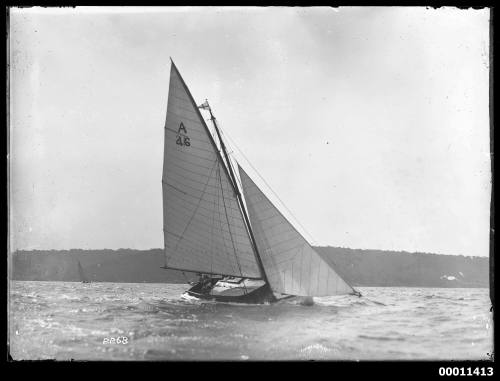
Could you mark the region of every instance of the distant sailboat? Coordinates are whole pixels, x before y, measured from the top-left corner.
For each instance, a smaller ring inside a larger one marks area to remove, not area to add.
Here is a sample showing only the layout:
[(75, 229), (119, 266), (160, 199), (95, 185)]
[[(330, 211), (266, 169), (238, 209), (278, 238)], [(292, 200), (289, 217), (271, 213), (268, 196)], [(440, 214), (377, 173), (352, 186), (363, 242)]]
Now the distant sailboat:
[(90, 281), (85, 275), (82, 267), (80, 261), (78, 261), (78, 269), (80, 281), (83, 283), (90, 283)]
[[(185, 294), (192, 297), (225, 302), (258, 303), (272, 302), (293, 296), (313, 297), (346, 294), (360, 295), (318, 254), (257, 186), (241, 166), (237, 163), (241, 189), (215, 118), (207, 101), (198, 107), (174, 63), (172, 61), (165, 129), (163, 173), (162, 179), (163, 199), (165, 268), (200, 274), (200, 279)], [(199, 109), (209, 111), (214, 131), (213, 136)]]

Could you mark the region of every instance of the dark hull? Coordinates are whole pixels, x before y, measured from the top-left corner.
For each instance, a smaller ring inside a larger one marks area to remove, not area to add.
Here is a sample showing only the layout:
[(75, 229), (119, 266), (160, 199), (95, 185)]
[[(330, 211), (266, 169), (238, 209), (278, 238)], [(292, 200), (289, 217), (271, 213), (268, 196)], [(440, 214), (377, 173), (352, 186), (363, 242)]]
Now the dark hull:
[(204, 300), (220, 302), (233, 303), (256, 304), (272, 303), (277, 301), (277, 300), (268, 284), (262, 286), (247, 293), (244, 293), (240, 295), (227, 295), (204, 293), (201, 289), (201, 284), (197, 282), (193, 287), (186, 291), (186, 294)]

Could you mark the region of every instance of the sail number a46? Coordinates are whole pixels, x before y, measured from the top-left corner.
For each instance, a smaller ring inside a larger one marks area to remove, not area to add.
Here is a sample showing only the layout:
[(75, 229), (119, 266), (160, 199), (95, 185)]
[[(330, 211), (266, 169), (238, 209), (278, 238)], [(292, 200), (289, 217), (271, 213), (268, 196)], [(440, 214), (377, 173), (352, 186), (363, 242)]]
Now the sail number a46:
[(187, 135), (187, 130), (183, 122), (181, 122), (178, 129), (176, 139), (176, 144), (182, 146), (190, 146), (190, 139)]

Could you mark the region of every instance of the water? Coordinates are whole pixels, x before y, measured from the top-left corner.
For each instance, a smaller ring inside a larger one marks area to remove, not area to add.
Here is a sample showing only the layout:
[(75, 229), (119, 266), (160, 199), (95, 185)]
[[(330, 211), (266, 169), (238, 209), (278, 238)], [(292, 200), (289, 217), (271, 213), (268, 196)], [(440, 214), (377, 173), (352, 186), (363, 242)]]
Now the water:
[[(346, 296), (315, 298), (315, 306), (302, 306), (290, 300), (270, 305), (246, 305), (222, 304), (181, 300), (180, 295), (189, 286), (176, 284), (156, 284), (45, 282), (12, 281), (10, 285), (9, 316), (10, 351), (14, 359), (141, 360), (385, 360), (392, 359), (488, 359), (493, 347), (493, 332), (488, 289), (376, 288), (359, 288), (364, 297)], [(109, 338), (125, 338), (126, 343), (109, 343)]]

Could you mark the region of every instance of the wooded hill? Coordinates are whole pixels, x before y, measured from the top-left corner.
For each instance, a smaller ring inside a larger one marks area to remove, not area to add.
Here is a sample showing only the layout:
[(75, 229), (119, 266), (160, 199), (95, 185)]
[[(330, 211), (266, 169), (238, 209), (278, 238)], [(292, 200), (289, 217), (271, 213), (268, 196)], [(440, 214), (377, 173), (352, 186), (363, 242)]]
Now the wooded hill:
[[(348, 282), (354, 286), (421, 287), (489, 287), (489, 259), (484, 257), (467, 257), (459, 255), (441, 255), (433, 254), (351, 249), (332, 247), (315, 247), (316, 251)], [(162, 249), (140, 250), (123, 249), (113, 250), (91, 250), (71, 249), (73, 250), (53, 251), (36, 250), (32, 251), (17, 251), (12, 255), (10, 265), (10, 279), (17, 280), (61, 281), (79, 281), (78, 262), (80, 262), (87, 277), (93, 282), (115, 282), (184, 283), (197, 278), (195, 274), (185, 273), (159, 268), (165, 264)]]

